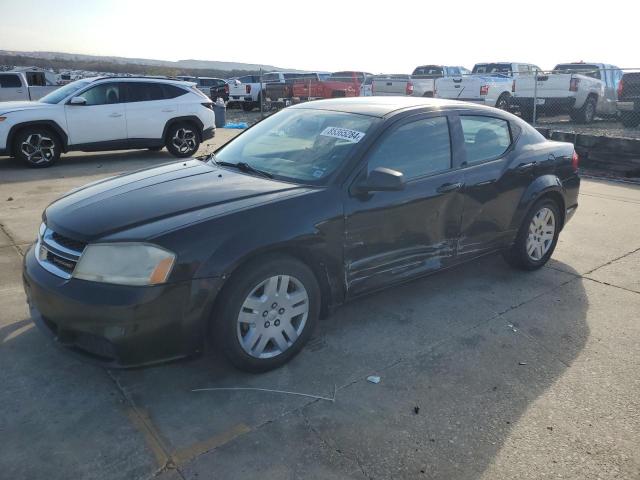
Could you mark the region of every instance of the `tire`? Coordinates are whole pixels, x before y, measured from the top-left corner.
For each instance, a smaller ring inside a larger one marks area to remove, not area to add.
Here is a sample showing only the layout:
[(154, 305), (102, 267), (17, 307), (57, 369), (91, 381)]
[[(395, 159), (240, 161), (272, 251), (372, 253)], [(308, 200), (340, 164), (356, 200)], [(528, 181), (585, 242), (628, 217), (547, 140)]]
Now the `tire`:
[[(211, 325), (211, 334), (213, 343), (235, 367), (241, 370), (255, 373), (267, 371), (281, 366), (293, 358), (303, 347), (311, 335), (319, 318), (321, 298), (319, 285), (314, 274), (307, 266), (295, 259), (285, 256), (271, 256), (257, 262), (252, 262), (235, 273), (221, 293), (222, 299), (215, 310)], [(287, 291), (283, 285), (287, 281)], [(269, 293), (269, 286), (274, 294)], [(282, 292), (287, 292), (285, 298)]]
[(423, 94), (423, 97), (428, 98), (433, 98), (434, 96), (434, 95), (432, 91), (428, 91)]
[(242, 102), (242, 107), (243, 111), (247, 112), (251, 112), (255, 107), (255, 103), (253, 102)]
[(164, 147), (165, 146), (156, 146), (152, 147), (148, 147), (148, 150), (152, 152), (157, 152), (161, 151)]
[(596, 111), (597, 103), (597, 99), (592, 96), (588, 96), (581, 108), (572, 112), (570, 115), (571, 119), (576, 122), (586, 124), (590, 123), (594, 120)]
[(58, 136), (51, 130), (45, 127), (34, 126), (23, 129), (15, 137), (13, 145), (13, 155), (27, 164), (30, 168), (45, 168), (51, 166), (59, 159), (62, 147)]
[(179, 122), (170, 126), (166, 133), (165, 144), (169, 152), (176, 157), (181, 158), (190, 157), (196, 153), (200, 145), (200, 134), (197, 128), (192, 123), (186, 122)]
[(621, 112), (620, 117), (621, 122), (623, 126), (631, 128), (636, 127), (640, 124), (640, 112)]
[[(560, 210), (557, 203), (549, 198), (543, 198), (534, 204), (525, 217), (513, 244), (503, 255), (506, 261), (513, 267), (524, 270), (535, 270), (544, 266), (552, 255), (555, 248), (560, 230)], [(550, 224), (547, 219), (550, 212), (554, 230), (550, 233)], [(531, 248), (536, 247), (531, 254)]]
[(508, 111), (510, 106), (510, 95), (507, 93), (502, 93), (496, 102), (495, 108), (502, 109), (500, 110)]

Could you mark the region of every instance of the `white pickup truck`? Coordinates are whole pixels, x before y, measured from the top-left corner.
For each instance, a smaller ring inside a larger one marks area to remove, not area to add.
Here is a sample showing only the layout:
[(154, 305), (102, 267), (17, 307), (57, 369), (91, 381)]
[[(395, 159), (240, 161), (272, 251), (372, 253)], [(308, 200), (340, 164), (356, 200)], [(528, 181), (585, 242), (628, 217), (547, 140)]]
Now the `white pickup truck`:
[(8, 71), (6, 72), (0, 72), (0, 102), (8, 101), (37, 100), (60, 87), (56, 85), (47, 85), (44, 72), (14, 72)]
[(533, 76), (519, 78), (514, 82), (513, 105), (518, 108), (525, 119), (531, 121), (534, 115), (534, 97), (536, 115), (556, 115), (569, 114), (573, 121), (581, 123), (589, 123), (593, 121), (596, 115), (605, 116), (616, 116), (617, 87), (623, 72), (616, 66), (607, 64), (578, 62), (559, 64), (550, 73), (539, 73)]
[(458, 77), (462, 75), (470, 73), (466, 68), (457, 66), (429, 65), (423, 65), (415, 68), (411, 75), (405, 75), (401, 74), (393, 75), (377, 75), (373, 77), (372, 84), (372, 89), (373, 95), (378, 96), (406, 95), (424, 97), (433, 97), (435, 90), (435, 83), (437, 79), (442, 78)]
[(233, 80), (229, 81), (229, 103), (233, 105), (237, 103), (241, 105), (244, 111), (250, 111), (260, 106), (262, 85), (259, 75), (246, 75)]
[(474, 66), (470, 75), (463, 75), (456, 77), (436, 79), (435, 96), (439, 98), (451, 99), (474, 102), (506, 110), (510, 109), (514, 78), (529, 75), (541, 69), (533, 64), (508, 62), (497, 62), (493, 63), (479, 63)]

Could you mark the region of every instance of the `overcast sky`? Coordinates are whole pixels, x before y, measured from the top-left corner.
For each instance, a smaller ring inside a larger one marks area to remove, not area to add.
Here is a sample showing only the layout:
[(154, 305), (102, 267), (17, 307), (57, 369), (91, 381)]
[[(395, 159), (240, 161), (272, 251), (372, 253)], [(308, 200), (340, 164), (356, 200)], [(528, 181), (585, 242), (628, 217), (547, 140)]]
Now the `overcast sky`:
[(598, 2), (550, 0), (511, 1), (463, 0), (452, 1), (308, 0), (285, 1), (215, 0), (162, 1), (158, 0), (0, 0), (0, 49), (51, 51), (171, 60), (194, 59), (255, 63), (310, 70), (362, 70), (374, 73), (409, 73), (416, 65), (432, 63), (472, 67), (474, 63), (485, 61), (519, 61), (537, 64), (544, 69), (551, 69), (556, 63), (581, 60), (616, 64), (620, 67), (640, 67), (637, 33), (640, 4), (637, 0)]

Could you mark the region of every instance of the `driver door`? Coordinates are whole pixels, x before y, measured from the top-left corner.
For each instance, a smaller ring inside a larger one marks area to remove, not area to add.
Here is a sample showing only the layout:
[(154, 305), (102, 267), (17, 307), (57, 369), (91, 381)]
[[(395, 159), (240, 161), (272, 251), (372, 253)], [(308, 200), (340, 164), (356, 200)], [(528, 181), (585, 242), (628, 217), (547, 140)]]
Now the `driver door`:
[(69, 103), (65, 104), (65, 113), (67, 121), (69, 140), (69, 145), (90, 144), (112, 141), (122, 141), (124, 147), (127, 140), (127, 128), (122, 84), (118, 82), (108, 82), (96, 85), (76, 95), (85, 99), (85, 104), (74, 105)]
[(463, 173), (453, 167), (457, 164), (458, 149), (453, 147), (450, 123), (447, 115), (417, 115), (400, 121), (389, 128), (367, 154), (365, 166), (356, 180), (356, 184), (375, 168), (384, 167), (403, 173), (406, 184), (403, 190), (360, 193), (352, 186), (345, 199), (345, 265), (348, 295), (352, 296), (446, 267), (454, 261), (461, 222), (463, 199)]

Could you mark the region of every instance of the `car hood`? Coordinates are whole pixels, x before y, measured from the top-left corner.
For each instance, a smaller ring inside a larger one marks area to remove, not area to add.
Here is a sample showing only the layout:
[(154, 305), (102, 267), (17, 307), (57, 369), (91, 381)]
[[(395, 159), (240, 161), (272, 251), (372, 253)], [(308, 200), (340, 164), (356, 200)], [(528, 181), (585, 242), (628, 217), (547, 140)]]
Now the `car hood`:
[(16, 111), (27, 110), (37, 108), (53, 108), (57, 106), (54, 104), (50, 104), (42, 102), (34, 101), (11, 101), (7, 102), (0, 102), (0, 114), (8, 113)]
[(142, 170), (92, 183), (70, 192), (50, 205), (44, 212), (43, 219), (52, 230), (75, 239), (89, 242), (125, 230), (196, 211), (215, 211), (217, 216), (248, 205), (247, 199), (255, 200), (263, 197), (286, 196), (305, 191), (308, 187), (257, 177), (196, 160), (173, 163), (154, 168)]

